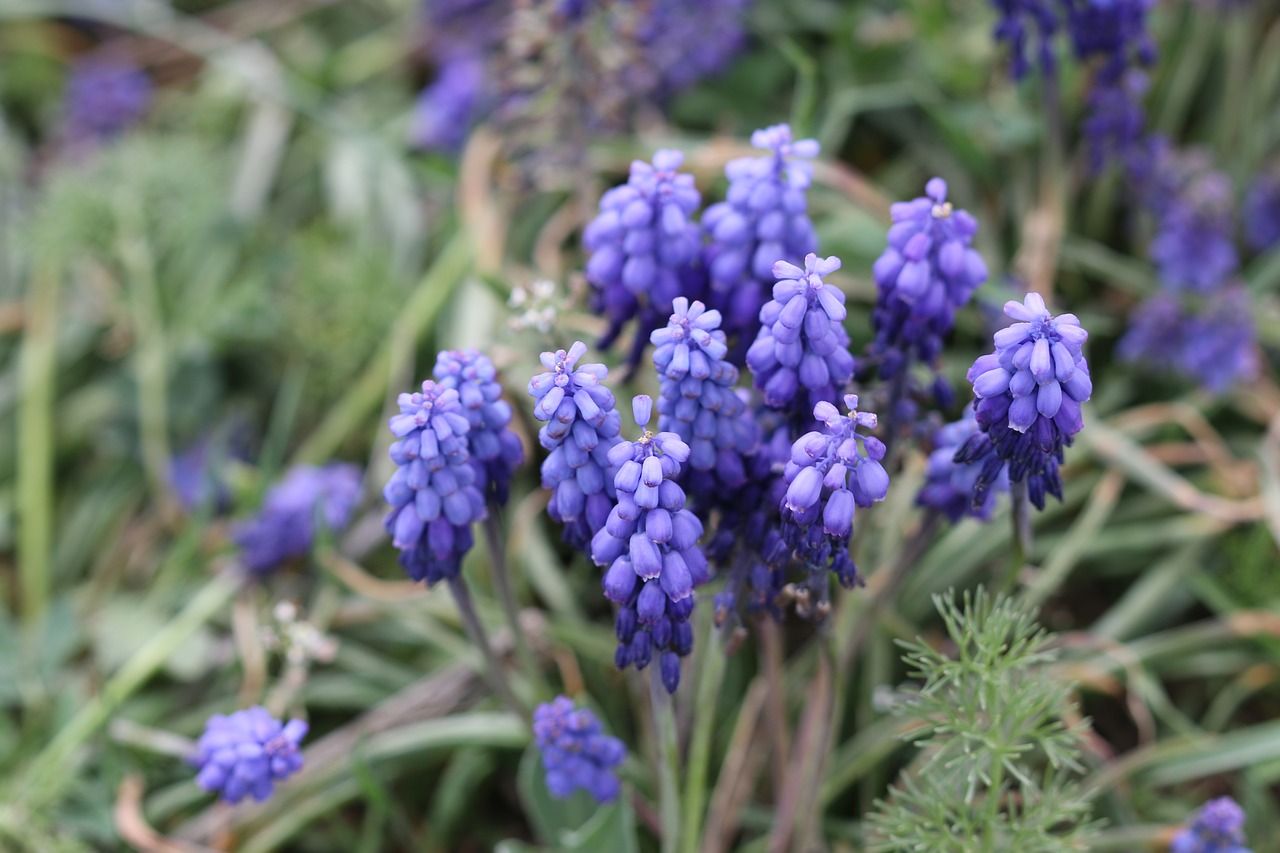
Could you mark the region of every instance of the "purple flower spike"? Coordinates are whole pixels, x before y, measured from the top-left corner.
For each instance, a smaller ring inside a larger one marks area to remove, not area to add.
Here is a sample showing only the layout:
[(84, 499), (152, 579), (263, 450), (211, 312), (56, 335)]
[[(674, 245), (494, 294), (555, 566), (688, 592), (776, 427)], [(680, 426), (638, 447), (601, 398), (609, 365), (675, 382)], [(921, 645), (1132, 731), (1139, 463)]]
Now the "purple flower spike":
[(1280, 243), (1280, 172), (1273, 172), (1257, 177), (1245, 197), (1243, 216), (1246, 238), (1250, 246), (1257, 252), (1265, 251)]
[(1129, 329), (1120, 341), (1119, 352), (1122, 358), (1148, 365), (1155, 370), (1166, 371), (1171, 367), (1180, 373), (1197, 381), (1210, 392), (1221, 393), (1235, 385), (1253, 379), (1259, 370), (1254, 311), (1247, 290), (1237, 283), (1225, 287), (1207, 300), (1185, 300), (1171, 294), (1157, 294), (1140, 305), (1132, 315)]
[(231, 537), (240, 549), (242, 561), (247, 569), (259, 575), (271, 573), (288, 560), (304, 556), (311, 550), (317, 531), (317, 524), (332, 532), (340, 532), (347, 526), (360, 496), (361, 472), (358, 466), (341, 463), (331, 463), (323, 467), (297, 466), (289, 470), (281, 481), (268, 490), (259, 513), (251, 519), (237, 522), (231, 527)]
[[(1010, 51), (1010, 74), (1015, 79), (1022, 79), (1036, 64), (1046, 75), (1056, 72), (1056, 61), (1052, 46), (1052, 39), (1060, 24), (1055, 0), (992, 0), (1000, 16), (994, 32), (997, 41), (1008, 43)], [(1034, 38), (1036, 43), (1034, 57), (1028, 59), (1029, 43)]]
[[(652, 432), (646, 429), (638, 442), (620, 441), (609, 452), (609, 463), (614, 466), (617, 502), (591, 542), (592, 561), (605, 568), (604, 589), (606, 597), (620, 605), (615, 628), (619, 643), (614, 660), (619, 669), (631, 665), (643, 670), (657, 653), (663, 682), (669, 692), (676, 691), (680, 676), (679, 658), (692, 650), (692, 627), (687, 623), (693, 609), (693, 587), (710, 578), (707, 560), (697, 543), (703, 532), (702, 522), (685, 507), (687, 497), (676, 481), (692, 450), (675, 432)], [(641, 394), (632, 400), (636, 421), (643, 429), (652, 415), (652, 399)]]
[(73, 66), (66, 84), (64, 130), (67, 141), (73, 146), (92, 146), (114, 138), (139, 121), (145, 113), (151, 100), (152, 86), (149, 78), (142, 70), (127, 62), (96, 58), (82, 61)]
[(524, 461), (524, 451), (518, 437), (509, 427), (512, 417), (512, 407), (501, 398), (502, 391), (494, 365), (488, 357), (473, 349), (439, 352), (433, 374), (440, 385), (458, 391), (460, 403), (469, 422), (468, 446), (479, 476), (478, 489), (501, 506), (507, 502), (510, 481), (515, 471)]
[(400, 414), (390, 418), (389, 427), (398, 440), (390, 446), (391, 459), (399, 466), (383, 490), (384, 499), (393, 507), (384, 524), (400, 552), (399, 562), (412, 579), (432, 584), (457, 577), (463, 556), (473, 546), (472, 524), (487, 517), (484, 497), (480, 489), (480, 478), (468, 447), (468, 433), (472, 427), (456, 390), (430, 380), (423, 382), (421, 393), (399, 395)]
[(971, 246), (978, 222), (964, 210), (955, 209), (947, 199), (947, 183), (938, 177), (928, 181), (925, 196), (891, 206), (892, 225), (887, 236), (888, 245), (872, 268), (879, 295), (871, 320), (876, 333), (867, 364), (860, 369), (860, 376), (875, 364), (881, 378), (892, 378), (907, 369), (912, 358), (931, 366), (942, 349), (943, 340), (952, 330), (955, 314), (987, 278), (987, 269), (979, 253)]
[(857, 572), (848, 549), (856, 507), (866, 507), (885, 498), (890, 478), (881, 463), (886, 447), (877, 438), (857, 432), (859, 428), (872, 429), (878, 424), (876, 414), (857, 411), (858, 395), (848, 394), (843, 399), (849, 414), (842, 416), (836, 406), (823, 400), (813, 407), (813, 417), (824, 428), (805, 434), (794, 442), (784, 473), (786, 491), (780, 505), (786, 541), (810, 573), (806, 588), (817, 599), (816, 608), (819, 618), (825, 615), (827, 594), (826, 571), (831, 570), (844, 587), (851, 587), (857, 582)]
[(304, 760), (298, 748), (309, 727), (304, 721), (294, 719), (283, 725), (262, 707), (255, 706), (229, 715), (214, 715), (208, 721), (204, 732), (197, 743), (197, 751), (192, 761), (198, 771), (196, 782), (203, 790), (219, 793), (226, 802), (236, 803), (248, 796), (259, 802), (268, 799), (273, 792), (275, 782), (284, 780), (301, 769)]
[(760, 310), (761, 329), (747, 354), (747, 362), (768, 407), (785, 410), (805, 410), (820, 402), (833, 400), (852, 376), (854, 361), (848, 350), (850, 340), (842, 324), (846, 314), (844, 294), (836, 287), (824, 283), (822, 277), (841, 268), (838, 257), (820, 258), (811, 253), (806, 256), (803, 269), (781, 260), (774, 267), (773, 299)]
[(590, 710), (575, 708), (573, 702), (565, 696), (560, 696), (551, 702), (538, 706), (533, 715), (533, 729), (537, 748), (541, 751), (547, 787), (556, 798), (566, 798), (578, 789), (586, 790), (599, 804), (616, 800), (620, 791), (620, 784), (614, 770), (626, 758), (626, 749), (621, 740), (603, 733), (601, 724)]
[(583, 244), (590, 254), (585, 277), (593, 287), (596, 306), (611, 324), (601, 345), (607, 348), (627, 322), (643, 313), (641, 345), (661, 317), (670, 313), (674, 299), (689, 289), (692, 265), (698, 260), (702, 233), (693, 218), (702, 201), (691, 175), (678, 172), (685, 155), (676, 150), (659, 150), (651, 163), (632, 161), (629, 182), (606, 192), (600, 201), (599, 213), (583, 233)]
[(1092, 385), (1082, 347), (1088, 335), (1073, 314), (1049, 315), (1042, 296), (1029, 292), (1022, 303), (1007, 301), (1004, 312), (1017, 322), (995, 333), (996, 352), (978, 358), (967, 374), (978, 400), (974, 417), (990, 442), (972, 436), (955, 456), (957, 463), (983, 463), (983, 472), (975, 489), (975, 508), (992, 481), (988, 475), (996, 469), (988, 463), (990, 453), (1007, 463), (1009, 482), (1028, 480), (1031, 501), (1042, 510), (1046, 492), (1061, 499), (1061, 481), (1057, 472), (1064, 450), (1083, 426), (1081, 404), (1090, 398)]
[(1170, 844), (1170, 853), (1251, 853), (1244, 845), (1246, 840), (1244, 832), (1245, 812), (1231, 797), (1221, 797), (1208, 802), (1200, 809), (1192, 823), (1177, 834)]
[(739, 370), (727, 361), (728, 348), (719, 311), (707, 311), (702, 302), (676, 298), (668, 325), (651, 333), (650, 340), (655, 345), (654, 362), (660, 376), (659, 430), (677, 433), (692, 449), (686, 472), (691, 494), (701, 507), (733, 500), (732, 491), (747, 482), (747, 458), (760, 443), (759, 427), (743, 399), (735, 391)]
[(1227, 175), (1215, 169), (1204, 151), (1192, 150), (1184, 152), (1164, 152), (1160, 168), (1165, 186), (1154, 190), (1147, 201), (1159, 218), (1157, 232), (1150, 245), (1149, 252), (1163, 283), (1174, 290), (1210, 291), (1227, 281), (1239, 267), (1239, 259), (1233, 237), (1234, 198), (1230, 180)]
[(442, 65), (435, 80), (420, 93), (414, 107), (409, 136), (413, 148), (455, 153), (460, 149), (488, 97), (489, 88), (483, 61), (478, 55), (461, 54), (451, 58)]
[(564, 525), (564, 538), (575, 548), (587, 552), (593, 535), (604, 523), (612, 507), (614, 494), (614, 468), (609, 458), (610, 450), (619, 443), (621, 418), (615, 407), (614, 396), (603, 383), (609, 373), (605, 365), (596, 363), (577, 365), (588, 348), (582, 342), (575, 342), (568, 351), (543, 352), (540, 359), (547, 371), (533, 377), (528, 386), (529, 393), (535, 399), (534, 418), (545, 423), (539, 433), (540, 444), (550, 452), (541, 467), (542, 486), (553, 491), (547, 510), (552, 518)]
[(778, 125), (753, 132), (752, 145), (770, 152), (766, 157), (731, 160), (725, 171), (730, 183), (725, 201), (708, 207), (701, 223), (710, 239), (704, 254), (711, 282), (710, 306), (722, 312), (725, 334), (739, 339), (740, 348), (756, 337), (767, 288), (772, 285), (774, 264), (782, 260), (796, 265), (817, 249), (817, 238), (807, 212), (806, 192), (812, 179), (812, 165), (806, 161), (817, 156), (819, 149), (815, 139), (793, 140), (789, 125)]
[(992, 452), (983, 452), (980, 461), (963, 463), (955, 461), (956, 453), (970, 441), (990, 445), (990, 437), (981, 431), (974, 417), (974, 406), (968, 405), (961, 420), (948, 424), (937, 431), (934, 437), (934, 451), (930, 454), (926, 467), (926, 481), (917, 498), (917, 504), (940, 511), (953, 523), (966, 516), (985, 521), (989, 519), (997, 494), (1009, 490), (1005, 463)]

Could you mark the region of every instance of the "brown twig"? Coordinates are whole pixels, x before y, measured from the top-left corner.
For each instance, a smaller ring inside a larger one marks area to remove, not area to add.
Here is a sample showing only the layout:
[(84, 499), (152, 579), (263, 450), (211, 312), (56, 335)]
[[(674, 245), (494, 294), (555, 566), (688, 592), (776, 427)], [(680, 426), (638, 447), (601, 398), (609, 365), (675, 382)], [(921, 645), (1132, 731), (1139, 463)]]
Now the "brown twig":
[(189, 842), (172, 839), (161, 835), (148, 824), (142, 811), (142, 802), (145, 791), (142, 777), (138, 774), (129, 774), (120, 782), (113, 811), (115, 828), (122, 840), (141, 853), (217, 853), (210, 848)]

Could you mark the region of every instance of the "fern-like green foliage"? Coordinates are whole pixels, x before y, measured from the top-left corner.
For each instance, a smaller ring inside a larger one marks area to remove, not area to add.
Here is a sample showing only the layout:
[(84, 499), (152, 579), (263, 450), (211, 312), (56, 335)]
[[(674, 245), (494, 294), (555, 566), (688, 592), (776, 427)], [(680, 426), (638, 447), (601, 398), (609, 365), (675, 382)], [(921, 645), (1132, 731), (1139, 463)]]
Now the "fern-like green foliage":
[(957, 602), (954, 593), (934, 598), (954, 647), (948, 655), (920, 641), (904, 644), (916, 686), (908, 690), (895, 711), (917, 722), (907, 738), (919, 745), (920, 754), (904, 771), (887, 800), (879, 802), (868, 820), (871, 851), (929, 851), (933, 853), (1058, 853), (1085, 849), (1092, 830), (1090, 803), (1076, 781), (1084, 723), (1073, 726), (1064, 721), (1074, 710), (1071, 686), (1055, 679), (1049, 669), (1054, 657), (1049, 635), (1037, 625), (1034, 615), (1009, 598), (993, 598), (981, 589)]

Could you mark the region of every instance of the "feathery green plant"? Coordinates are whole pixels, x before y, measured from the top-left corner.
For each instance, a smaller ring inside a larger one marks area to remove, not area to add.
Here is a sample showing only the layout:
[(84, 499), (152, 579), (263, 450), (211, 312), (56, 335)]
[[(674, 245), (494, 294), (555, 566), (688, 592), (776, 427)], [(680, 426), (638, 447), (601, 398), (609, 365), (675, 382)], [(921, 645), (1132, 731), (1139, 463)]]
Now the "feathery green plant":
[(887, 801), (881, 799), (870, 818), (872, 851), (922, 851), (1055, 853), (1083, 849), (1096, 824), (1089, 823), (1091, 805), (1075, 776), (1083, 770), (1079, 758), (1085, 723), (1068, 725), (1063, 714), (1074, 707), (1070, 685), (1053, 678), (1045, 669), (1055, 658), (1050, 635), (1038, 626), (1033, 613), (1009, 598), (993, 597), (981, 588), (958, 603), (954, 592), (933, 597), (955, 650), (951, 657), (921, 641), (903, 644), (908, 652), (904, 659), (922, 685), (909, 689), (894, 711), (918, 722), (906, 737), (920, 746), (920, 754), (902, 774)]

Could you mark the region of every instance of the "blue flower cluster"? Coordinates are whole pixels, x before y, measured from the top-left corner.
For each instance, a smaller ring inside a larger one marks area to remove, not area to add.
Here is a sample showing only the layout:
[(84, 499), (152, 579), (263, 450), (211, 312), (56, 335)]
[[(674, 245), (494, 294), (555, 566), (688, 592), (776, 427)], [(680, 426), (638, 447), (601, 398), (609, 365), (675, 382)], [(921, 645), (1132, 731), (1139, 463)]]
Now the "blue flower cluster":
[(609, 451), (620, 442), (621, 417), (616, 410), (613, 393), (602, 383), (608, 376), (607, 367), (597, 363), (577, 365), (587, 348), (582, 342), (575, 342), (568, 351), (543, 352), (540, 359), (547, 372), (536, 375), (529, 383), (528, 392), (535, 399), (534, 417), (545, 424), (539, 432), (540, 443), (549, 453), (541, 466), (542, 486), (553, 491), (547, 510), (551, 517), (565, 526), (564, 537), (573, 547), (586, 552), (595, 533), (603, 527), (614, 503), (614, 471)]
[(1234, 240), (1233, 191), (1228, 177), (1214, 167), (1208, 152), (1199, 149), (1175, 150), (1162, 140), (1155, 140), (1153, 175), (1142, 188), (1145, 206), (1157, 217), (1157, 232), (1149, 248), (1163, 287), (1132, 312), (1129, 330), (1120, 342), (1120, 356), (1161, 370), (1171, 367), (1215, 393), (1256, 375), (1259, 364), (1256, 349), (1255, 319), (1247, 290), (1233, 278), (1241, 262)]
[(1251, 853), (1244, 845), (1246, 841), (1244, 832), (1245, 812), (1231, 797), (1221, 797), (1208, 802), (1200, 809), (1192, 823), (1177, 834), (1170, 844), (1170, 853)]
[(579, 789), (584, 790), (600, 803), (616, 800), (620, 791), (620, 784), (614, 769), (626, 758), (626, 748), (618, 738), (604, 734), (601, 724), (589, 709), (576, 709), (570, 698), (559, 696), (551, 702), (539, 705), (533, 713), (533, 730), (536, 747), (541, 751), (547, 787), (556, 798), (566, 798)]
[(1009, 482), (1027, 481), (1032, 502), (1042, 510), (1046, 493), (1062, 498), (1058, 469), (1064, 450), (1083, 426), (1081, 404), (1091, 396), (1092, 384), (1082, 349), (1087, 333), (1073, 314), (1050, 315), (1041, 296), (1029, 292), (1022, 303), (1007, 301), (1004, 311), (1016, 323), (995, 333), (996, 352), (978, 358), (967, 374), (978, 400), (974, 417), (990, 442), (972, 436), (955, 456), (957, 463), (983, 463), (974, 505), (992, 481), (987, 460), (991, 453), (1007, 464)]
[(308, 723), (295, 719), (283, 724), (262, 707), (256, 706), (228, 715), (214, 715), (207, 721), (205, 730), (198, 742), (192, 762), (197, 769), (196, 783), (204, 790), (219, 793), (226, 802), (236, 803), (248, 796), (259, 802), (266, 800), (273, 792), (275, 782), (284, 780), (301, 769), (304, 760), (298, 748), (308, 729)]
[(591, 542), (592, 561), (606, 569), (603, 584), (606, 597), (619, 605), (615, 627), (618, 640), (615, 662), (620, 669), (630, 665), (643, 670), (658, 653), (661, 679), (669, 692), (675, 692), (680, 680), (680, 658), (692, 651), (693, 635), (688, 619), (694, 607), (693, 587), (709, 579), (708, 563), (697, 543), (703, 532), (702, 524), (686, 506), (686, 495), (677, 482), (682, 464), (689, 460), (690, 447), (673, 432), (652, 433), (646, 428), (652, 416), (652, 399), (642, 394), (633, 399), (633, 414), (644, 435), (635, 442), (621, 441), (609, 451), (609, 461), (616, 471), (614, 480), (617, 502)]
[[(658, 102), (727, 66), (745, 42), (744, 17), (751, 0), (705, 0), (693, 4), (679, 0), (652, 0), (643, 4), (566, 2), (520, 3), (509, 0), (431, 0), (424, 4), (422, 43), (440, 72), (419, 101), (412, 140), (421, 147), (450, 151), (457, 149), (472, 123), (490, 109), (498, 118), (532, 100), (526, 91), (513, 91), (508, 63), (513, 50), (508, 34), (516, 29), (528, 40), (546, 38), (558, 43), (550, 53), (567, 52), (567, 45), (581, 49), (593, 43), (582, 34), (600, 29), (608, 33), (609, 56), (589, 64), (605, 78), (590, 80), (575, 117), (582, 126), (594, 126), (615, 110), (619, 94)], [(581, 74), (580, 64), (568, 63), (566, 67)]]
[(487, 517), (477, 466), (473, 465), (468, 445), (469, 421), (456, 390), (427, 379), (419, 392), (398, 395), (400, 414), (392, 416), (388, 425), (397, 439), (390, 447), (390, 456), (398, 467), (383, 490), (385, 500), (393, 507), (384, 523), (400, 553), (399, 562), (412, 579), (432, 584), (458, 576), (462, 558), (474, 544), (472, 524)]
[(926, 184), (926, 195), (891, 207), (892, 226), (887, 234), (887, 246), (872, 268), (879, 295), (871, 319), (876, 336), (867, 361), (878, 366), (880, 378), (891, 378), (906, 370), (912, 358), (931, 366), (941, 351), (943, 339), (954, 326), (954, 315), (987, 279), (987, 269), (979, 253), (971, 246), (978, 222), (964, 210), (955, 209), (947, 199), (947, 183), (935, 177)]
[(1266, 251), (1280, 243), (1280, 172), (1272, 171), (1258, 175), (1246, 195), (1243, 210), (1243, 217), (1246, 240), (1251, 248), (1258, 252)]
[(1259, 369), (1253, 310), (1248, 291), (1239, 282), (1222, 287), (1209, 300), (1160, 292), (1146, 301), (1133, 313), (1128, 330), (1120, 342), (1118, 351), (1122, 358), (1147, 364), (1156, 369), (1173, 369), (1197, 382), (1211, 392), (1220, 393), (1239, 383), (1254, 378)]
[[(1010, 73), (1019, 80), (1036, 64), (1047, 77), (1056, 73), (1056, 59), (1053, 40), (1057, 32), (1066, 31), (1078, 60), (1097, 62), (1082, 128), (1088, 145), (1090, 165), (1098, 172), (1113, 161), (1129, 169), (1142, 169), (1147, 139), (1142, 101), (1147, 89), (1146, 74), (1140, 69), (1155, 62), (1155, 48), (1147, 28), (1148, 13), (1155, 0), (991, 0), (999, 15), (994, 37), (1010, 45)], [(1034, 59), (1027, 58), (1033, 30), (1036, 42)]]
[(479, 476), (478, 487), (485, 496), (500, 505), (506, 505), (510, 481), (515, 471), (524, 462), (524, 450), (517, 435), (509, 427), (512, 417), (511, 405), (501, 398), (502, 386), (497, 380), (497, 372), (491, 360), (474, 349), (441, 351), (432, 373), (440, 386), (456, 390), (464, 413), (470, 423), (467, 437), (468, 447)]
[[(966, 407), (962, 418), (937, 430), (933, 438), (934, 449), (928, 458), (925, 471), (926, 480), (917, 497), (917, 504), (939, 511), (953, 523), (967, 516), (983, 521), (989, 520), (998, 493), (1007, 492), (1009, 487), (1005, 463), (990, 447), (990, 437), (981, 430), (974, 416), (974, 408), (972, 404)], [(957, 462), (956, 457), (961, 448), (973, 441), (972, 455), (981, 461)]]
[(856, 506), (866, 507), (885, 498), (890, 480), (882, 464), (886, 446), (877, 438), (859, 433), (858, 428), (874, 429), (877, 424), (876, 414), (857, 411), (858, 395), (848, 394), (843, 397), (848, 414), (842, 416), (835, 406), (825, 400), (814, 405), (813, 417), (825, 429), (806, 433), (794, 442), (783, 476), (787, 489), (780, 507), (788, 543), (809, 572), (808, 592), (818, 600), (799, 603), (800, 607), (817, 606), (819, 618), (825, 615), (827, 584), (825, 574), (829, 568), (844, 587), (852, 587), (857, 581), (856, 568), (848, 550)]
[(720, 312), (706, 309), (703, 303), (677, 296), (667, 327), (653, 331), (649, 339), (654, 346), (654, 364), (659, 374), (658, 428), (676, 434), (692, 448), (686, 472), (691, 494), (701, 503), (722, 503), (747, 481), (748, 457), (757, 450), (760, 439), (758, 424), (741, 396), (735, 391), (739, 370), (726, 360), (728, 349), (725, 333), (720, 328)]
[(628, 182), (606, 192), (600, 199), (598, 216), (584, 229), (583, 246), (592, 254), (586, 266), (586, 279), (594, 287), (595, 307), (609, 320), (609, 329), (600, 345), (607, 348), (627, 321), (643, 311), (642, 329), (637, 338), (640, 348), (662, 317), (671, 312), (674, 298), (687, 292), (692, 266), (700, 257), (701, 233), (694, 217), (702, 201), (692, 176), (677, 171), (685, 156), (677, 150), (659, 150), (651, 164), (638, 160), (632, 163)]
[[(1053, 47), (1053, 38), (1060, 26), (1057, 7), (1060, 0), (991, 0), (1000, 16), (993, 34), (997, 41), (1008, 43), (1010, 50), (1010, 74), (1016, 80), (1021, 80), (1036, 64), (1045, 75), (1056, 72), (1056, 59)], [(1028, 58), (1031, 48), (1029, 42), (1035, 37), (1034, 59)]]
[(281, 481), (269, 489), (258, 514), (252, 518), (232, 524), (231, 537), (239, 549), (244, 567), (257, 574), (265, 574), (275, 570), (288, 560), (304, 556), (310, 551), (316, 536), (318, 525), (332, 532), (339, 532), (347, 527), (359, 498), (361, 479), (360, 469), (353, 464), (331, 463), (323, 467), (297, 466), (289, 470)]
[(151, 101), (152, 88), (149, 76), (135, 65), (118, 59), (92, 58), (73, 64), (66, 83), (63, 132), (68, 143), (73, 146), (89, 146), (112, 139), (139, 121), (145, 113)]
[(853, 375), (854, 361), (849, 349), (850, 340), (842, 324), (846, 314), (844, 294), (837, 288), (824, 282), (822, 277), (839, 269), (842, 263), (838, 257), (821, 258), (810, 252), (804, 259), (803, 269), (781, 259), (772, 266), (777, 282), (773, 287), (773, 298), (759, 310), (760, 329), (745, 358), (767, 406), (798, 414), (806, 412), (819, 402), (832, 400)]
[(750, 144), (770, 153), (764, 157), (734, 159), (724, 169), (729, 182), (725, 201), (710, 206), (703, 216), (702, 225), (710, 240), (705, 249), (705, 261), (710, 279), (710, 305), (721, 311), (726, 334), (745, 342), (753, 339), (761, 321), (760, 316), (765, 290), (774, 281), (774, 266), (779, 260), (797, 264), (817, 249), (817, 238), (807, 212), (807, 191), (812, 179), (812, 167), (808, 160), (819, 155), (819, 144), (813, 139), (794, 140), (789, 125), (780, 124), (753, 132)]

